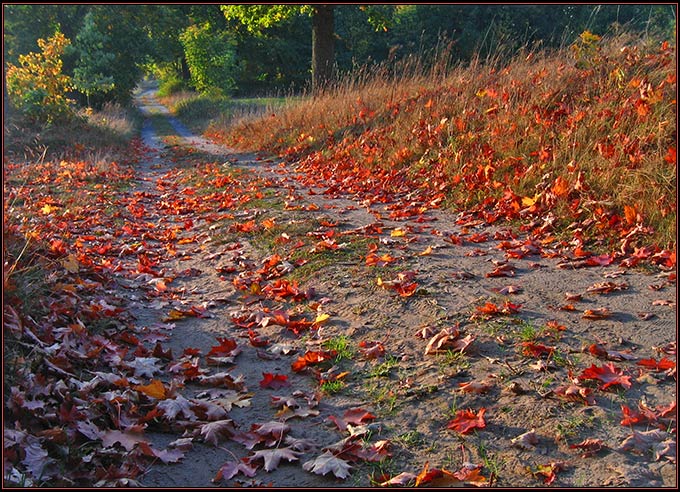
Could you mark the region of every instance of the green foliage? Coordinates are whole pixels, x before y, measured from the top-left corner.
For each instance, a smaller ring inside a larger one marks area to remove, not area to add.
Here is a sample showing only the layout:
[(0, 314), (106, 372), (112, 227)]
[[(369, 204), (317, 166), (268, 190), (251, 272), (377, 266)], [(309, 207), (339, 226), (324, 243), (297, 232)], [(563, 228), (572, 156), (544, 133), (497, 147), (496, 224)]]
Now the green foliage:
[(158, 92), (158, 96), (162, 97), (166, 97), (184, 90), (187, 89), (187, 83), (174, 73), (171, 73), (161, 78), (159, 85)]
[(78, 54), (77, 65), (74, 70), (73, 84), (76, 89), (87, 97), (87, 103), (90, 107), (91, 98), (98, 94), (104, 94), (115, 88), (114, 77), (108, 72), (115, 58), (115, 54), (105, 51), (104, 46), (109, 43), (109, 36), (99, 31), (92, 12), (88, 12), (84, 20), (84, 25), (75, 39), (74, 47)]
[(253, 34), (262, 35), (264, 30), (270, 28), (303, 12), (309, 10), (309, 6), (293, 5), (221, 5), (220, 7), (226, 19), (238, 21), (246, 27), (249, 32)]
[(7, 90), (12, 104), (26, 114), (29, 118), (39, 122), (51, 123), (57, 119), (71, 115), (70, 100), (65, 96), (71, 85), (70, 77), (62, 73), (62, 56), (70, 41), (61, 33), (57, 32), (47, 40), (40, 39), (36, 42), (43, 52), (39, 53), (33, 52), (19, 56), (19, 66), (8, 63), (6, 72)]
[(191, 84), (197, 91), (205, 93), (214, 92), (226, 94), (234, 89), (234, 76), (237, 70), (234, 48), (234, 41), (226, 31), (216, 32), (207, 21), (200, 26), (194, 25), (189, 27), (179, 36), (184, 47), (186, 59), (191, 76)]

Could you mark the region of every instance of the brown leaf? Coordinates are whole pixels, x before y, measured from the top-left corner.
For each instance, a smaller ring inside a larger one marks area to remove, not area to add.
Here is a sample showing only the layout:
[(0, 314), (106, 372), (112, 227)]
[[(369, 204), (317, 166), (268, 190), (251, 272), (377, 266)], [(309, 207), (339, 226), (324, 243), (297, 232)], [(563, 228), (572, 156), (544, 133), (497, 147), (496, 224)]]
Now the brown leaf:
[(528, 450), (532, 450), (539, 441), (538, 437), (534, 429), (531, 430), (511, 439), (512, 446), (518, 447), (522, 449)]
[(408, 472), (403, 472), (389, 479), (379, 483), (379, 486), (384, 487), (399, 486), (404, 487), (408, 485), (417, 478), (415, 474)]
[(345, 412), (342, 417), (337, 417), (332, 415), (327, 418), (333, 421), (341, 431), (347, 430), (348, 424), (357, 425), (367, 420), (372, 420), (376, 417), (364, 409), (358, 408), (350, 409)]
[(572, 449), (580, 449), (584, 451), (581, 455), (582, 458), (590, 457), (594, 455), (598, 452), (606, 447), (601, 439), (586, 439), (579, 443), (568, 446)]
[(592, 310), (588, 309), (583, 312), (582, 318), (587, 319), (599, 320), (604, 319), (611, 317), (612, 313), (605, 307), (601, 308), (593, 309)]
[(670, 435), (666, 432), (656, 429), (649, 431), (644, 431), (640, 432), (633, 430), (631, 435), (624, 440), (618, 450), (621, 451), (631, 451), (638, 454), (645, 454), (651, 449), (655, 449), (658, 445), (666, 440)]
[(269, 472), (275, 470), (278, 466), (281, 459), (284, 459), (288, 461), (296, 461), (302, 453), (295, 451), (288, 447), (283, 448), (259, 450), (246, 458), (248, 464), (260, 459), (264, 460), (264, 469)]
[(229, 480), (239, 473), (251, 478), (256, 476), (257, 472), (257, 468), (251, 467), (247, 464), (243, 462), (228, 462), (221, 466), (216, 475), (211, 482), (215, 483), (221, 481), (222, 479)]
[(217, 447), (220, 441), (231, 437), (234, 433), (236, 429), (233, 420), (229, 419), (225, 419), (205, 424), (200, 427), (200, 434), (206, 443), (210, 443)]
[(493, 386), (487, 382), (481, 381), (471, 381), (469, 382), (459, 383), (459, 391), (466, 393), (474, 393), (478, 394), (485, 393)]
[(127, 451), (131, 451), (138, 443), (144, 441), (144, 437), (140, 433), (128, 432), (124, 432), (117, 430), (110, 430), (102, 433), (103, 448), (108, 448), (113, 447), (114, 444), (118, 443), (122, 445)]

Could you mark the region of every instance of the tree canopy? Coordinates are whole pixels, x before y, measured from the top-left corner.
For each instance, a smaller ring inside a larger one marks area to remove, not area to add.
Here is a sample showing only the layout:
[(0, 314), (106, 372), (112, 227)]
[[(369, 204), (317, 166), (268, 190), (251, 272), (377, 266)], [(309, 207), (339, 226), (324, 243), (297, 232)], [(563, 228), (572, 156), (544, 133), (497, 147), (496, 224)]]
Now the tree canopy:
[(466, 61), (475, 56), (512, 52), (524, 46), (557, 47), (572, 42), (584, 29), (601, 35), (615, 30), (628, 29), (647, 35), (658, 31), (671, 39), (675, 37), (676, 13), (674, 4), (530, 5), (419, 4), (379, 5), (244, 5), (188, 4), (176, 5), (92, 4), (6, 5), (4, 9), (4, 61), (16, 65), (20, 55), (37, 52), (37, 39), (45, 40), (60, 31), (72, 44), (63, 54), (63, 73), (73, 78), (75, 94), (83, 102), (100, 104), (108, 100), (127, 101), (140, 78), (146, 73), (154, 75), (174, 90), (184, 88), (241, 95), (308, 90), (324, 84), (336, 74), (389, 59), (394, 60), (413, 56), (422, 57), (446, 44), (454, 61)]

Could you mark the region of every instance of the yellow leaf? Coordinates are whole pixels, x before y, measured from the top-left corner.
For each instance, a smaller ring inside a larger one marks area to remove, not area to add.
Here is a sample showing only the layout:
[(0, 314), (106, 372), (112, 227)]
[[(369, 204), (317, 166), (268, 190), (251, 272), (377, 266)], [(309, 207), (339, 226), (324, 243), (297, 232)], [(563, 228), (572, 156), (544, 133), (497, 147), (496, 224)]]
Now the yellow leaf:
[(168, 314), (163, 320), (165, 322), (178, 320), (183, 319), (187, 317), (186, 313), (183, 312), (175, 309), (171, 309)]
[(522, 204), (527, 207), (529, 207), (533, 206), (536, 202), (536, 198), (524, 197), (522, 199)]
[(46, 215), (48, 215), (52, 213), (54, 211), (58, 209), (57, 207), (54, 207), (48, 204), (46, 204), (41, 210), (42, 213)]
[(433, 251), (432, 247), (430, 246), (428, 246), (423, 252), (419, 253), (419, 256), (425, 256), (430, 255)]
[(141, 385), (137, 386), (133, 386), (134, 389), (149, 396), (153, 398), (160, 399), (166, 399), (166, 391), (164, 385), (158, 380), (153, 379), (148, 385), (143, 386)]
[(402, 237), (406, 235), (406, 231), (402, 230), (404, 229), (397, 228), (392, 231), (391, 234), (392, 237)]
[(330, 317), (330, 315), (325, 313), (324, 313), (317, 315), (317, 316), (315, 320), (315, 324), (321, 324), (327, 321)]

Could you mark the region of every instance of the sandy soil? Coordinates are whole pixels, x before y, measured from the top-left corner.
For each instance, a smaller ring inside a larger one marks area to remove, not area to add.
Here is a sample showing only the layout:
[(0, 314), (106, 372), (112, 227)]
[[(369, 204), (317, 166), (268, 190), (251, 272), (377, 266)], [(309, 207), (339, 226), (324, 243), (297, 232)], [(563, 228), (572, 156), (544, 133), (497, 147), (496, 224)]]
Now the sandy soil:
[[(542, 487), (541, 466), (556, 469), (553, 487), (623, 486), (676, 487), (675, 414), (651, 423), (621, 426), (623, 404), (636, 411), (641, 403), (654, 410), (668, 406), (677, 399), (675, 371), (653, 371), (636, 363), (643, 359), (675, 358), (677, 292), (673, 272), (622, 268), (616, 265), (575, 268), (580, 265), (546, 246), (533, 250), (526, 237), (446, 211), (429, 211), (419, 219), (392, 221), (384, 206), (366, 206), (360, 197), (334, 197), (300, 186), (293, 168), (268, 157), (235, 152), (195, 136), (171, 117), (177, 136), (170, 145), (158, 137), (148, 120), (143, 133), (149, 157), (139, 165), (138, 188), (147, 210), (158, 210), (169, 192), (157, 182), (173, 182), (177, 164), (171, 157), (183, 148), (208, 155), (221, 166), (246, 169), (248, 179), (257, 179), (268, 198), (234, 212), (233, 221), (212, 222), (208, 216), (192, 216), (193, 226), (178, 236), (194, 240), (177, 246), (177, 254), (160, 264), (166, 278), (173, 278), (168, 292), (149, 296), (142, 277), (122, 290), (139, 327), (160, 327), (169, 337), (162, 347), (171, 349), (176, 361), (187, 348), (200, 349), (200, 365), (211, 374), (225, 371), (243, 383), (230, 388), (188, 384), (177, 392), (186, 399), (210, 401), (226, 409), (234, 430), (211, 442), (197, 430), (207, 419), (170, 427), (150, 426), (145, 432), (159, 449), (182, 437), (186, 452), (180, 463), (151, 465), (139, 482), (150, 487), (264, 486), (289, 487), (333, 487), (370, 486), (405, 472), (417, 475), (427, 466), (453, 472), (479, 465), (485, 484), (500, 487)], [(272, 219), (291, 240), (316, 238), (332, 229), (337, 250), (308, 253), (314, 265), (287, 265), (293, 272), (307, 270), (298, 288), (315, 294), (297, 302), (237, 290), (232, 280), (242, 272), (259, 268), (270, 254), (261, 235), (227, 232), (230, 223)], [(592, 392), (593, 403), (566, 400), (558, 394), (587, 368), (612, 363), (630, 377), (631, 387), (598, 388), (600, 381), (579, 381)], [(260, 465), (252, 477), (239, 473), (230, 479), (214, 480), (222, 466), (267, 450), (293, 449), (293, 461), (282, 460), (268, 472)], [(267, 309), (330, 316), (318, 328), (296, 335), (287, 328), (262, 321)], [(296, 372), (290, 366), (306, 352), (326, 349), (344, 336), (353, 355)], [(351, 467), (346, 478), (308, 472), (303, 465), (319, 457), (329, 447)], [(228, 436), (274, 422), (285, 423), (285, 433), (250, 448)], [(447, 427), (459, 410), (485, 408), (485, 427), (463, 434)], [(220, 337), (236, 340), (240, 350), (231, 363), (208, 367), (206, 357)], [(248, 330), (234, 324), (232, 317), (261, 314), (254, 330), (270, 342), (259, 348), (249, 343)], [(343, 431), (329, 418), (360, 407), (373, 415)], [(356, 447), (373, 450), (376, 462), (357, 458), (353, 451), (332, 446), (347, 437), (354, 427)], [(163, 321), (171, 308), (205, 307), (208, 317)], [(322, 392), (314, 368), (341, 376), (338, 393)], [(659, 428), (670, 430), (633, 449), (623, 443), (630, 435)], [(570, 446), (588, 439), (601, 439), (602, 449), (589, 458)], [(259, 387), (265, 373), (286, 375), (290, 386), (277, 389)], [(166, 113), (148, 91), (137, 98), (145, 113)], [(368, 244), (377, 244), (376, 255), (397, 258), (384, 265), (370, 266), (366, 262)], [(297, 407), (281, 414), (271, 398), (294, 396)], [(418, 284), (408, 298), (389, 287), (392, 280)], [(607, 308), (611, 314), (604, 319), (584, 319), (585, 311)], [(430, 354), (442, 329), (451, 329), (439, 351)], [(526, 354), (525, 349), (539, 346), (556, 348), (553, 353)], [(465, 392), (462, 383), (483, 382), (482, 392)], [(515, 312), (482, 313), (479, 308), (489, 304)], [(593, 286), (609, 281), (617, 288), (602, 295)], [(587, 349), (597, 343), (610, 355), (597, 357)], [(181, 224), (188, 218), (180, 214), (162, 219)], [(373, 358), (367, 349), (378, 344), (385, 350)], [(524, 258), (507, 257), (525, 247)]]

